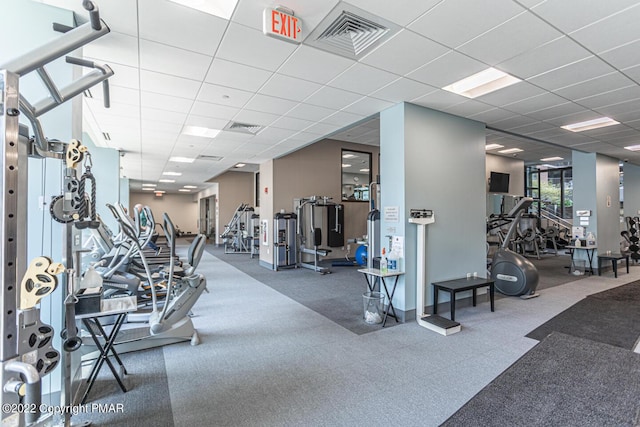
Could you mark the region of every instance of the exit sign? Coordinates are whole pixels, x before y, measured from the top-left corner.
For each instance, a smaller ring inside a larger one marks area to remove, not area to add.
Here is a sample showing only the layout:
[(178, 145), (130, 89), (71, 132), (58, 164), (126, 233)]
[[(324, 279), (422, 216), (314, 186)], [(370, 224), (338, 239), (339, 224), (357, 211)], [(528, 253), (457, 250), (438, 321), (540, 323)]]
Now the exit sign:
[(264, 10), (263, 19), (263, 34), (295, 43), (301, 43), (302, 39), (302, 28), (300, 19), (296, 18), (293, 14), (276, 9), (268, 8)]

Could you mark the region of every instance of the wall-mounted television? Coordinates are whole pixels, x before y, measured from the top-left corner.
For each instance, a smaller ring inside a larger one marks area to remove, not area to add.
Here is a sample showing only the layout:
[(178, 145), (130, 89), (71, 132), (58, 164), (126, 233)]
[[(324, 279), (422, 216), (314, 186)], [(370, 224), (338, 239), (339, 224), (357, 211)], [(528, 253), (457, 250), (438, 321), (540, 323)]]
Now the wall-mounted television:
[(509, 193), (509, 179), (510, 175), (507, 173), (493, 172), (493, 170), (490, 174), (489, 185), (489, 192), (496, 193)]

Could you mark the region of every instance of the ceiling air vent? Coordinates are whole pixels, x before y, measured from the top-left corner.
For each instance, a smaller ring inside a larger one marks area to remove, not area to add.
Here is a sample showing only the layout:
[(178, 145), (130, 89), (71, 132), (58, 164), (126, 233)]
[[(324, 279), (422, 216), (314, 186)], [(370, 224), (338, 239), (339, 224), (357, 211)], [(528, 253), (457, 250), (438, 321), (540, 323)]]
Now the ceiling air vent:
[(359, 59), (398, 30), (399, 26), (382, 18), (343, 2), (340, 2), (314, 30), (307, 39), (306, 44), (353, 59)]
[(228, 131), (243, 133), (254, 135), (258, 134), (264, 127), (260, 125), (251, 124), (236, 122), (231, 121), (225, 126), (223, 130)]
[(200, 155), (196, 158), (200, 160), (216, 161), (220, 161), (224, 158), (222, 156), (208, 155)]

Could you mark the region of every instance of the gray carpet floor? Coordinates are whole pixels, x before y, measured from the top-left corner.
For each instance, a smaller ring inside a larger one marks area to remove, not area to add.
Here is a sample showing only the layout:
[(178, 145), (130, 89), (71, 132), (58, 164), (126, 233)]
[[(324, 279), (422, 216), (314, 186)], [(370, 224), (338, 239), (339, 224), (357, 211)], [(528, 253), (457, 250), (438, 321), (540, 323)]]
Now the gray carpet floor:
[(636, 426), (640, 425), (640, 380), (640, 355), (633, 352), (593, 341), (554, 332), (531, 350), (494, 380), (441, 426), (447, 427), (476, 426)]
[(96, 381), (88, 396), (87, 404), (114, 405), (123, 404), (123, 413), (93, 411), (89, 413), (83, 413), (73, 417), (75, 426), (85, 421), (92, 421), (92, 426), (125, 427), (146, 427), (173, 426), (173, 417), (164, 357), (162, 348), (157, 348), (119, 355), (129, 374), (124, 377), (124, 383), (128, 393), (122, 392), (106, 364), (104, 364)]
[[(363, 294), (368, 288), (363, 274), (358, 272), (356, 267), (331, 267), (332, 260), (325, 260), (320, 264), (330, 268), (331, 274), (321, 274), (305, 268), (285, 269), (276, 272), (260, 266), (257, 258), (252, 259), (246, 254), (225, 254), (223, 248), (208, 244), (205, 248), (208, 252), (282, 294), (329, 319), (352, 332), (358, 334), (370, 333), (381, 329), (379, 324), (368, 324), (363, 321)], [(398, 324), (394, 318), (388, 318), (385, 327), (390, 327)]]

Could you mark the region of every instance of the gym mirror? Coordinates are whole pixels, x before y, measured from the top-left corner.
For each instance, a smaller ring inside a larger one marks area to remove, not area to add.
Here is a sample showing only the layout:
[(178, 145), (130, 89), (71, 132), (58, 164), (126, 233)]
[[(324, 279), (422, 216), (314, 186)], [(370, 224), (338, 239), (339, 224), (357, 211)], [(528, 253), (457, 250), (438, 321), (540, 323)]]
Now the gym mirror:
[(341, 159), (341, 169), (342, 173), (341, 186), (342, 201), (369, 201), (369, 184), (372, 180), (371, 163), (371, 153), (348, 150), (343, 149)]

